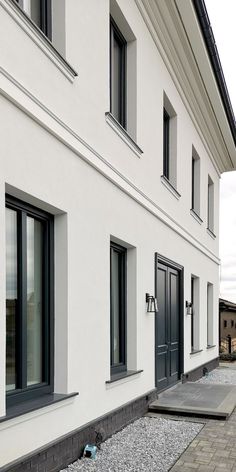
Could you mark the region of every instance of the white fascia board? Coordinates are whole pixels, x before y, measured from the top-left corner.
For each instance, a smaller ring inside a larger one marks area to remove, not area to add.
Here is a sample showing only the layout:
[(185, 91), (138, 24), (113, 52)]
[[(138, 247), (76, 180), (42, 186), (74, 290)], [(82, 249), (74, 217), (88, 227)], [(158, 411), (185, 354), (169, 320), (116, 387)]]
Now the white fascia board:
[(175, 3), (181, 16), (184, 26), (187, 35), (197, 64), (210, 101), (215, 114), (216, 119), (218, 123), (219, 129), (223, 139), (229, 155), (229, 159), (224, 158), (225, 171), (230, 171), (236, 168), (236, 149), (225, 111), (220, 94), (214, 73), (211, 64), (202, 34), (195, 12), (194, 7), (191, 1), (181, 0), (175, 0)]

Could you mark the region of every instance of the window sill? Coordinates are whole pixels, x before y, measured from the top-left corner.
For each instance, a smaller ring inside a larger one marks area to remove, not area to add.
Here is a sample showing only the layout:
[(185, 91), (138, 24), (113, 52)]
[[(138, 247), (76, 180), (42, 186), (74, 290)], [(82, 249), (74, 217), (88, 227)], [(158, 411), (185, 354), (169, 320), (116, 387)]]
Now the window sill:
[(30, 413), (45, 407), (50, 406), (54, 404), (74, 397), (78, 395), (78, 391), (70, 394), (46, 394), (39, 397), (35, 399), (19, 403), (16, 404), (7, 408), (6, 416), (0, 418), (0, 423), (10, 420), (25, 414)]
[(207, 345), (207, 349), (206, 347), (207, 351), (209, 349), (215, 348), (217, 346), (215, 345)]
[(194, 350), (190, 352), (190, 354), (191, 356), (202, 352), (203, 350), (204, 349), (200, 349), (198, 350)]
[(111, 384), (120, 380), (122, 380), (135, 375), (143, 372), (143, 370), (138, 370), (136, 371), (127, 371), (112, 375), (110, 380), (109, 380), (104, 383), (108, 384)]
[(203, 222), (203, 221), (198, 214), (192, 207), (190, 210), (190, 213), (196, 221), (200, 224), (204, 223)]
[(213, 231), (209, 228), (207, 228), (207, 232), (211, 237), (211, 238), (215, 240), (216, 238), (216, 236)]
[(139, 158), (143, 153), (142, 149), (140, 148), (129, 134), (123, 127), (110, 112), (105, 112), (105, 117), (106, 121), (109, 125), (118, 135), (130, 148)]
[(17, 3), (15, 0), (6, 0), (3, 5), (1, 2), (1, 5), (13, 19), (27, 34), (33, 41), (67, 78), (72, 83), (78, 74), (68, 62), (64, 58), (53, 45), (49, 39), (45, 35)]
[(171, 183), (165, 176), (166, 175), (162, 175), (161, 177), (161, 181), (162, 183), (172, 194), (178, 200), (180, 199), (181, 195)]

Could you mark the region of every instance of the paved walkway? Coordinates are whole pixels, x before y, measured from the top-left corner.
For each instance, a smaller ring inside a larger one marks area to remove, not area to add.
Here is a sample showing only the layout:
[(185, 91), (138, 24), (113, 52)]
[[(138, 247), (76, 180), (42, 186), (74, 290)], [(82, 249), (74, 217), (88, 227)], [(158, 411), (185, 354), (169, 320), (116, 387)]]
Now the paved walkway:
[[(179, 416), (168, 414), (164, 412), (149, 412), (146, 416), (163, 417), (175, 420), (198, 422), (204, 424), (203, 428), (174, 465), (169, 472), (192, 472), (195, 470), (199, 472), (224, 472), (229, 471), (236, 472), (236, 407), (228, 420), (223, 420), (202, 418), (191, 416)], [(236, 362), (232, 363), (226, 363), (220, 364), (220, 367), (211, 372), (208, 377), (202, 378), (199, 382), (214, 385), (219, 384), (236, 386)]]
[(208, 420), (203, 428), (198, 435), (189, 446), (176, 463), (170, 470), (173, 472), (191, 472), (195, 470), (199, 472), (227, 472), (229, 471), (236, 472), (236, 408), (229, 419), (225, 421), (219, 420)]

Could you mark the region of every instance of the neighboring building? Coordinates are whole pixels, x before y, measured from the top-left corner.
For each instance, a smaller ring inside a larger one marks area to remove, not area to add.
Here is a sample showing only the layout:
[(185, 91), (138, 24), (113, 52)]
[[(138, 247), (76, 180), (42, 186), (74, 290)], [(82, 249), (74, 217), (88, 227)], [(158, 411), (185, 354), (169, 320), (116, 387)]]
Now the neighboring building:
[(219, 301), (219, 332), (220, 346), (224, 351), (228, 352), (229, 348), (229, 336), (230, 338), (231, 351), (236, 350), (236, 304), (232, 302), (220, 298)]
[[(75, 458), (86, 441), (95, 439), (95, 431), (103, 429), (103, 438), (146, 410), (157, 392), (174, 384), (183, 378), (195, 378), (201, 375), (204, 367), (211, 369), (218, 363), (219, 227), (219, 180), (221, 172), (236, 169), (236, 136), (234, 119), (203, 1), (164, 0), (0, 0), (0, 101), (1, 119), (0, 166), (0, 466), (4, 472), (35, 470), (57, 471)], [(157, 298), (159, 313), (147, 313), (154, 300), (146, 297), (147, 293)]]

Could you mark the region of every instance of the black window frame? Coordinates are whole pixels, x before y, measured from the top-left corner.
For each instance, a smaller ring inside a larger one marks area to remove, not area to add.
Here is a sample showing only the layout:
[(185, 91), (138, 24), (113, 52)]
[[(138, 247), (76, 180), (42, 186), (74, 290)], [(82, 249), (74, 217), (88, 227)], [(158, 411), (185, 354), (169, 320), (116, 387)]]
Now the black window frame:
[[(52, 4), (51, 0), (40, 0), (40, 29), (45, 35), (50, 40), (52, 40)], [(19, 0), (15, 0), (19, 5), (21, 9), (21, 7), (19, 3)], [(31, 18), (31, 21), (35, 24), (33, 20)], [(24, 11), (23, 7), (22, 10)]]
[[(126, 248), (115, 243), (111, 242), (110, 245), (110, 362), (111, 376), (119, 373), (127, 371), (127, 345), (126, 347), (127, 339), (127, 273), (127, 250)], [(114, 341), (112, 319), (113, 319), (112, 312), (112, 305), (113, 307), (112, 298), (112, 250), (119, 254), (119, 269), (120, 273), (119, 284), (119, 305), (120, 309), (119, 318), (119, 322), (120, 336), (119, 335), (120, 346), (119, 347), (121, 360), (119, 364), (115, 364), (113, 359), (114, 345), (113, 343)]]
[(169, 181), (170, 169), (170, 116), (164, 106), (163, 111), (163, 174)]
[(195, 335), (194, 324), (194, 310), (195, 312), (194, 304), (195, 302), (194, 297), (194, 293), (195, 277), (191, 276), (191, 300), (192, 306), (191, 323), (191, 352), (194, 352), (195, 348), (194, 335)]
[(196, 213), (195, 202), (195, 190), (196, 192), (195, 185), (195, 167), (196, 161), (192, 155), (192, 187), (191, 204), (191, 209), (195, 211)]
[[(110, 17), (110, 112), (123, 128), (126, 129), (127, 125), (127, 71), (127, 63), (126, 65), (127, 57), (127, 42), (111, 15)], [(121, 59), (121, 64), (119, 78), (119, 89), (120, 91), (118, 99), (119, 103), (119, 116), (118, 118), (113, 114), (112, 105), (113, 77), (112, 76), (112, 59), (113, 43), (114, 37), (119, 47)]]
[[(207, 200), (207, 228), (213, 235), (214, 233), (214, 223), (215, 225), (214, 216), (215, 206), (214, 195), (215, 191), (214, 187), (214, 183), (209, 175), (208, 176), (208, 181)], [(211, 198), (211, 194), (212, 192), (213, 196)]]
[[(16, 333), (16, 389), (11, 391), (6, 391), (6, 403), (8, 407), (21, 402), (31, 400), (45, 394), (52, 393), (54, 389), (54, 217), (50, 214), (9, 195), (6, 195), (6, 208), (9, 208), (17, 212), (17, 287), (18, 293)], [(42, 357), (43, 370), (42, 374), (43, 382), (35, 385), (27, 386), (27, 352), (26, 335), (27, 331), (26, 316), (26, 289), (27, 285), (26, 252), (26, 219), (29, 216), (39, 221), (43, 224), (43, 242), (44, 246), (43, 261), (43, 346), (43, 359)]]

